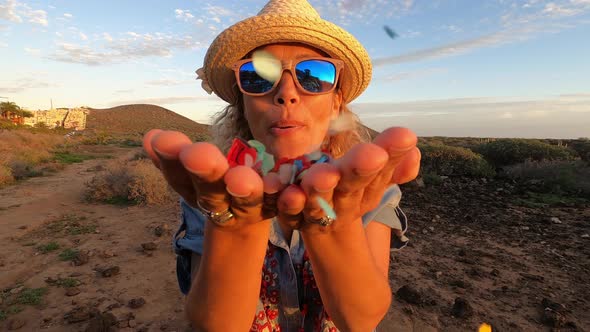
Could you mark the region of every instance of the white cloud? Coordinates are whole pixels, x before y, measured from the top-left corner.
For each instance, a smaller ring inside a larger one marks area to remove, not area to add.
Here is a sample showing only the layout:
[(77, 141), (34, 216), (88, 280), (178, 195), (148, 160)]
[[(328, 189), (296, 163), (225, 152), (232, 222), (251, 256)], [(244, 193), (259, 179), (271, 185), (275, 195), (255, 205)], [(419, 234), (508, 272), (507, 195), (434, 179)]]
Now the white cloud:
[(161, 79), (157, 80), (154, 80), (146, 82), (147, 85), (156, 86), (173, 86), (185, 84), (190, 84), (194, 82), (194, 80), (185, 80), (165, 79)]
[(435, 74), (446, 73), (449, 71), (444, 68), (429, 68), (427, 69), (422, 69), (413, 71), (401, 72), (394, 73), (383, 78), (377, 78), (378, 81), (391, 82), (395, 82), (415, 79), (417, 78), (421, 78)]
[(24, 48), (24, 50), (27, 54), (35, 56), (38, 56), (40, 54), (41, 50), (39, 49), (28, 48)]
[(389, 103), (354, 103), (350, 106), (359, 116), (363, 123), (377, 131), (393, 126), (403, 126), (412, 129), (420, 136), (461, 136), (484, 137), (572, 138), (589, 136), (588, 123), (590, 123), (590, 93), (575, 94), (534, 99), (526, 98), (463, 98), (440, 100), (429, 100)]
[(400, 16), (408, 12), (414, 5), (414, 0), (316, 0), (311, 2), (322, 18), (326, 19), (339, 25), (347, 26), (353, 23), (358, 24), (371, 24), (380, 19)]
[(88, 38), (87, 35), (82, 32), (79, 32), (79, 36), (81, 40), (85, 41), (89, 39)]
[(22, 78), (8, 82), (5, 81), (3, 82), (0, 81), (0, 93), (20, 93), (32, 89), (54, 87), (58, 85), (44, 81), (40, 81), (35, 75), (30, 77)]
[(183, 21), (187, 22), (192, 20), (194, 17), (190, 12), (189, 10), (176, 9), (175, 12), (176, 18)]
[(8, 47), (8, 44), (5, 43), (0, 41), (0, 48), (4, 48)]
[(47, 14), (44, 10), (32, 10), (25, 14), (29, 17), (29, 22), (40, 25), (47, 26), (48, 25)]
[[(420, 61), (425, 60), (468, 53), (480, 48), (491, 47), (528, 40), (543, 33), (556, 33), (566, 29), (577, 27), (571, 21), (571, 17), (590, 12), (590, 0), (571, 0), (558, 5), (552, 2), (531, 13), (524, 14), (511, 11), (501, 17), (502, 28), (497, 32), (470, 39), (462, 40), (430, 48), (421, 49), (402, 54), (376, 59), (372, 62), (376, 66), (380, 66), (400, 63)], [(537, 1), (528, 1), (529, 6), (536, 5)], [(589, 24), (587, 21), (579, 20), (577, 24)], [(560, 21), (570, 17), (568, 22)], [(457, 27), (453, 26), (447, 26), (451, 30)]]
[(112, 42), (113, 40), (113, 38), (109, 33), (105, 32), (102, 35), (104, 40), (109, 41), (107, 42)]
[(15, 0), (6, 0), (4, 4), (0, 4), (0, 19), (4, 19), (10, 21), (18, 23), (24, 22), (23, 17), (27, 19), (28, 22), (35, 24), (46, 26), (48, 25), (47, 14), (44, 10), (35, 10), (26, 4), (25, 3), (21, 3)]
[(172, 55), (174, 49), (191, 49), (201, 46), (200, 42), (196, 41), (190, 36), (182, 36), (168, 35), (160, 33), (150, 34), (140, 34), (133, 32), (127, 32), (125, 37), (110, 41), (102, 48), (90, 48), (92, 47), (60, 42), (57, 45), (57, 49), (49, 58), (57, 61), (84, 64), (92, 66), (102, 65), (125, 62), (149, 56), (168, 57)]
[(64, 13), (63, 16), (67, 18), (71, 18), (74, 16), (72, 14), (68, 13)]
[(219, 100), (215, 97), (211, 96), (200, 97), (192, 96), (179, 96), (175, 97), (170, 97), (150, 98), (130, 100), (119, 100), (111, 102), (110, 106), (126, 105), (133, 104), (144, 104), (167, 105), (178, 104), (194, 102), (199, 101), (210, 101)]
[(0, 4), (0, 17), (1, 19), (5, 19), (9, 21), (20, 23), (22, 22), (22, 18), (18, 15), (16, 9), (18, 2), (15, 0), (6, 0), (5, 4)]

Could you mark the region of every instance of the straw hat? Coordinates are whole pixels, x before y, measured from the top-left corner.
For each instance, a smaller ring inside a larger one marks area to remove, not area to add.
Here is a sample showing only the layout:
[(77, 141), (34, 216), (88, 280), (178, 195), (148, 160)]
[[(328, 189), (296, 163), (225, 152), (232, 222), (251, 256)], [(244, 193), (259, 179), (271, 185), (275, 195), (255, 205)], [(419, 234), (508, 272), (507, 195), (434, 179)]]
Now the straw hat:
[(213, 92), (228, 103), (234, 103), (237, 99), (238, 90), (235, 86), (235, 77), (231, 67), (235, 62), (241, 59), (254, 49), (264, 45), (283, 42), (299, 42), (316, 48), (327, 53), (330, 57), (342, 60), (346, 63), (340, 78), (344, 101), (348, 103), (360, 95), (366, 88), (371, 80), (372, 70), (371, 62), (367, 52), (357, 39), (345, 30), (330, 22), (323, 20), (312, 6), (305, 0), (270, 0), (258, 14), (237, 23), (223, 31), (213, 42), (210, 46), (204, 60), (204, 67), (198, 70), (199, 79), (203, 79), (203, 86), (209, 93)]

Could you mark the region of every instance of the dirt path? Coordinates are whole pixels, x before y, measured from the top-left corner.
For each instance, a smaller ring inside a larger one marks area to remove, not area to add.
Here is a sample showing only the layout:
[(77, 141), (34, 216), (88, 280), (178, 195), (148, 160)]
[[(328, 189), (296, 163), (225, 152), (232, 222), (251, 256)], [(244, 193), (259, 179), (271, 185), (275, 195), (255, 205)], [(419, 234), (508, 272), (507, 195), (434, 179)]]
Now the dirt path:
[[(0, 330), (6, 330), (13, 324), (26, 323), (20, 330), (27, 331), (83, 331), (90, 322), (95, 325), (113, 318), (108, 315), (89, 320), (93, 309), (112, 313), (122, 331), (162, 331), (182, 331), (187, 329), (183, 314), (183, 300), (176, 284), (174, 256), (170, 244), (171, 231), (177, 223), (178, 213), (174, 206), (158, 208), (123, 207), (87, 204), (82, 201), (84, 185), (95, 173), (94, 169), (107, 161), (101, 158), (69, 166), (54, 176), (35, 178), (15, 186), (0, 190), (0, 218), (2, 250), (0, 254), (0, 289), (12, 288), (13, 297), (24, 288), (48, 288), (41, 304), (35, 306), (18, 304), (5, 309), (12, 312), (5, 321), (0, 321)], [(75, 249), (88, 254), (88, 263), (75, 267), (71, 261), (62, 261), (59, 256), (65, 249)], [(108, 152), (116, 158), (130, 158), (137, 150), (113, 148)], [(43, 254), (37, 246), (57, 242), (59, 249)], [(138, 305), (145, 301), (140, 308), (131, 308), (128, 301), (142, 298), (133, 302)], [(143, 250), (141, 243), (149, 243), (155, 250)], [(113, 268), (105, 273), (99, 272), (108, 268)], [(75, 287), (63, 287), (79, 284)]]

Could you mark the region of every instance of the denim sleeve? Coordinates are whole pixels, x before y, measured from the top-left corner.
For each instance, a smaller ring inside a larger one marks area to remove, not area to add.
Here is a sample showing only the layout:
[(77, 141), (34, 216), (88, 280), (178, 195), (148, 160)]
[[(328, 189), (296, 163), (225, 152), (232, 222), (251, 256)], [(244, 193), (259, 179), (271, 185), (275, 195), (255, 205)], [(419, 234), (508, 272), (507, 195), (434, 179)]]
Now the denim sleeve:
[(408, 227), (407, 218), (399, 206), (402, 195), (401, 191), (398, 185), (392, 185), (385, 192), (379, 205), (373, 210), (366, 213), (362, 218), (364, 227), (372, 220), (386, 225), (392, 229), (391, 248), (395, 250), (405, 247), (409, 240), (405, 235), (404, 235)]
[(180, 200), (181, 212), (181, 224), (173, 239), (173, 247), (177, 257), (177, 278), (181, 292), (186, 295), (189, 292), (191, 283), (191, 261), (192, 253), (203, 254), (203, 248), (204, 238), (205, 216), (199, 211), (192, 207), (181, 198)]

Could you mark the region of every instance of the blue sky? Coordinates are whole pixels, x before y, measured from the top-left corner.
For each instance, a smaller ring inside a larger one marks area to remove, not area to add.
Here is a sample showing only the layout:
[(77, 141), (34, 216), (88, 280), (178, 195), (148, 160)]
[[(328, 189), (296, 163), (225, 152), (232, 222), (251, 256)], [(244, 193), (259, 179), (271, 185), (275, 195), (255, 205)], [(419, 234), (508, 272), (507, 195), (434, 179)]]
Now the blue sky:
[[(429, 0), (309, 0), (322, 17), (342, 26), (358, 38), (368, 50), (374, 65), (373, 80), (368, 90), (350, 105), (366, 124), (376, 129), (399, 125), (411, 128), (420, 135), (573, 138), (590, 137), (590, 0)], [(207, 47), (216, 35), (231, 24), (256, 13), (266, 4), (265, 0), (226, 0), (212, 1), (194, 0), (142, 1), (0, 0), (0, 97), (0, 101), (10, 100), (28, 109), (49, 109), (51, 99), (55, 107), (87, 106), (101, 108), (130, 103), (148, 103), (160, 105), (199, 122), (208, 122), (211, 115), (223, 108), (223, 101), (202, 91), (194, 71), (201, 67)], [(399, 36), (391, 40), (383, 28), (384, 24), (394, 29)]]

